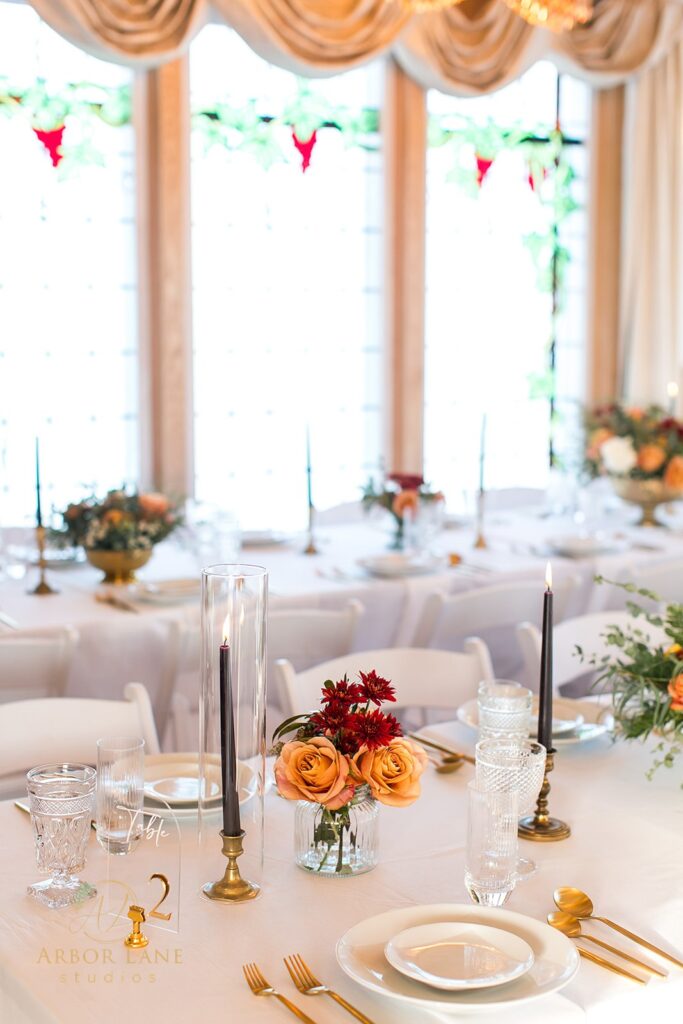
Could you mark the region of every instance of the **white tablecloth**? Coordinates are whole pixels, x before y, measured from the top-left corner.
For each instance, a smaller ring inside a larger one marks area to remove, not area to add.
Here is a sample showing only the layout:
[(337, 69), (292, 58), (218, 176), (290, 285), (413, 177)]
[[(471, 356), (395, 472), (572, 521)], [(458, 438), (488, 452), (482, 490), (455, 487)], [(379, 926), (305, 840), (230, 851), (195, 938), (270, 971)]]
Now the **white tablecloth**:
[[(196, 837), (191, 821), (184, 826), (182, 921), (178, 936), (147, 929), (151, 942), (146, 952), (127, 955), (120, 938), (106, 947), (80, 933), (78, 911), (47, 911), (24, 894), (27, 884), (36, 880), (31, 827), (27, 816), (8, 803), (0, 804), (3, 856), (0, 862), (0, 1020), (5, 1024), (119, 1024), (123, 1019), (207, 1024), (288, 1021), (284, 1009), (251, 995), (241, 975), (241, 964), (255, 960), (269, 980), (301, 1004), (305, 999), (294, 992), (281, 960), (286, 953), (300, 952), (325, 980), (380, 1024), (433, 1024), (461, 1018), (427, 1013), (378, 998), (351, 982), (334, 961), (335, 942), (349, 927), (367, 917), (396, 907), (439, 902), (468, 902), (463, 883), (467, 782), (474, 770), (468, 766), (455, 775), (439, 776), (428, 768), (420, 801), (407, 810), (381, 809), (381, 856), (378, 868), (364, 876), (334, 880), (311, 877), (294, 867), (292, 853), (293, 806), (270, 792), (266, 798), (267, 844), (263, 895), (256, 903), (233, 908), (209, 904), (198, 892)], [(514, 890), (508, 908), (542, 920), (553, 907), (552, 892), (560, 884), (585, 888), (601, 912), (680, 956), (683, 949), (683, 803), (680, 790), (681, 771), (663, 771), (650, 783), (644, 777), (650, 754), (641, 745), (614, 745), (606, 738), (559, 753), (552, 779), (551, 810), (571, 823), (571, 838), (555, 844), (522, 844), (523, 852), (537, 860), (538, 874)], [(683, 971), (672, 966), (669, 978), (641, 987), (582, 961), (578, 975), (562, 993), (516, 1011), (468, 1018), (483, 1024), (553, 1024), (587, 1019), (595, 1024), (629, 1024), (636, 1021), (679, 1021), (683, 999)], [(337, 1007), (320, 998), (305, 1000), (305, 1010), (322, 1024), (351, 1020)], [(106, 877), (106, 857), (92, 838), (84, 878), (96, 882)], [(141, 885), (157, 867), (153, 843), (143, 844), (126, 862), (137, 860)], [(464, 749), (472, 749), (473, 735), (461, 725), (439, 726)], [(597, 923), (590, 930), (615, 945), (629, 946), (626, 940)], [(160, 954), (171, 962), (152, 962)]]

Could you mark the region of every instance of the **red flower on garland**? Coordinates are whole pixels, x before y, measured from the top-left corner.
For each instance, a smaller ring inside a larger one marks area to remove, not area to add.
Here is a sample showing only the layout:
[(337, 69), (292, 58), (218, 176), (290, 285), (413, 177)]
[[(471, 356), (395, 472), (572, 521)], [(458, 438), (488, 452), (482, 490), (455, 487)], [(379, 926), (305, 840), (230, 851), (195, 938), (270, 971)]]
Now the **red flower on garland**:
[(480, 189), (493, 163), (493, 159), (486, 158), (478, 154), (475, 154), (476, 162), (476, 178), (478, 186)]
[(404, 473), (394, 473), (389, 475), (388, 479), (393, 482), (397, 483), (402, 490), (416, 490), (424, 484), (424, 479), (421, 475)]
[(61, 149), (65, 127), (66, 126), (62, 125), (57, 128), (48, 131), (44, 131), (35, 127), (32, 129), (49, 154), (53, 167), (57, 167), (63, 158), (63, 154)]
[(295, 147), (301, 156), (302, 162), (302, 174), (306, 171), (310, 165), (312, 152), (317, 140), (317, 132), (315, 129), (308, 140), (303, 140), (298, 137), (294, 128), (292, 130), (292, 139)]
[(392, 739), (402, 734), (401, 727), (399, 723), (393, 715), (385, 714), (378, 710), (374, 710), (366, 713), (358, 712), (350, 715), (347, 722), (350, 737), (357, 749), (363, 747), (368, 750), (373, 750), (388, 745)]
[(363, 700), (363, 692), (361, 688), (358, 684), (349, 682), (348, 678), (345, 675), (343, 679), (333, 684), (326, 684), (323, 688), (321, 702), (327, 704), (334, 702), (344, 703), (347, 708), (352, 704)]
[(376, 671), (373, 670), (369, 673), (360, 672), (361, 684), (361, 688), (363, 692), (363, 698), (367, 701), (375, 704), (379, 707), (384, 701), (395, 702), (395, 689), (388, 680), (377, 675)]

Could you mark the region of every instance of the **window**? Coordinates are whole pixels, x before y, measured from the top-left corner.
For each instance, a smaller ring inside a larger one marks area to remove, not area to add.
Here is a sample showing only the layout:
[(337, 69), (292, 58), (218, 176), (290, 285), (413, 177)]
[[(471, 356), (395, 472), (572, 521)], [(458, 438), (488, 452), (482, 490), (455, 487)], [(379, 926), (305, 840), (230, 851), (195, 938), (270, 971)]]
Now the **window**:
[(93, 59), (52, 32), (28, 6), (2, 2), (0, 6), (0, 343), (0, 522), (21, 522), (33, 512), (33, 443), (40, 436), (45, 504), (60, 507), (85, 492), (137, 480), (139, 462), (135, 242), (134, 143), (130, 117), (130, 71)]
[[(362, 484), (378, 465), (383, 426), (382, 172), (377, 125), (383, 70), (380, 63), (327, 80), (302, 80), (259, 59), (235, 33), (225, 27), (207, 26), (191, 48), (191, 98), (194, 117), (192, 171), (195, 465), (197, 499), (233, 508), (245, 528), (302, 526), (306, 517), (305, 432), (310, 428), (313, 471), (313, 499), (319, 509), (359, 497)], [(311, 145), (311, 126), (322, 123)]]
[[(554, 458), (567, 460), (568, 426), (585, 392), (584, 314), (586, 225), (584, 208), (588, 88), (563, 76), (559, 79), (560, 121), (569, 140), (558, 151), (550, 141), (556, 120), (557, 72), (551, 64), (539, 63), (512, 85), (492, 95), (474, 99), (456, 99), (431, 91), (428, 100), (431, 145), (428, 150), (426, 342), (425, 355), (425, 471), (427, 478), (444, 491), (452, 506), (478, 485), (479, 431), (486, 411), (486, 487), (493, 488), (520, 486), (545, 487), (548, 483), (551, 400), (553, 424), (552, 439)], [(572, 199), (580, 209), (555, 217), (554, 196), (565, 202)], [(553, 321), (552, 250), (556, 250), (556, 294), (561, 310)], [(555, 154), (561, 159), (560, 171), (555, 173)]]

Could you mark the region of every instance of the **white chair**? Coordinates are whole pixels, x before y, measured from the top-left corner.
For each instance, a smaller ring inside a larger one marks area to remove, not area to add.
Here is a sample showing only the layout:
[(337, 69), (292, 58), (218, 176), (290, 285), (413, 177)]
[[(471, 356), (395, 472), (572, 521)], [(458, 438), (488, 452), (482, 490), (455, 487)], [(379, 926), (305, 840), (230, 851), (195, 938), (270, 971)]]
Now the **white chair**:
[(519, 487), (496, 489), (487, 491), (485, 497), (485, 507), (487, 512), (509, 511), (543, 505), (546, 498), (546, 492), (542, 489)]
[(340, 504), (326, 509), (316, 510), (315, 517), (316, 526), (328, 526), (349, 524), (361, 522), (364, 518), (365, 514), (362, 505), (360, 501), (353, 501)]
[(25, 772), (32, 767), (46, 763), (72, 761), (95, 765), (97, 760), (96, 741), (103, 736), (128, 735), (141, 736), (145, 741), (145, 754), (159, 754), (159, 744), (149, 694), (141, 683), (128, 683), (125, 687), (123, 701), (71, 698), (53, 698), (15, 701), (0, 705), (0, 798), (5, 799), (26, 794)]
[(353, 680), (358, 672), (376, 670), (379, 675), (389, 679), (396, 688), (397, 702), (386, 706), (392, 713), (398, 708), (430, 708), (455, 710), (460, 704), (476, 695), (481, 680), (493, 678), (493, 670), (485, 644), (475, 638), (470, 638), (466, 641), (464, 653), (413, 648), (396, 648), (356, 652), (323, 663), (298, 673), (287, 659), (279, 659), (275, 665), (275, 676), (281, 703), (286, 716), (309, 711), (319, 705), (323, 683), (328, 679), (339, 680), (346, 674)]
[[(358, 622), (365, 609), (359, 600), (351, 599), (341, 610), (286, 609), (269, 612), (267, 625), (268, 645), (267, 675), (269, 703), (273, 703), (281, 710), (278, 700), (274, 668), (277, 659), (286, 658), (298, 672), (326, 659), (348, 653), (352, 648)], [(175, 685), (171, 705), (168, 740), (165, 744), (184, 751), (196, 749), (198, 738), (198, 709), (200, 654), (200, 624), (184, 622), (181, 626), (180, 651)]]
[[(589, 614), (566, 620), (553, 628), (553, 684), (556, 691), (586, 677), (583, 693), (588, 692), (596, 670), (589, 662), (593, 655), (600, 657), (608, 652), (616, 656), (617, 649), (606, 645), (604, 635), (611, 626), (618, 626), (625, 630), (632, 627), (641, 631), (654, 643), (668, 644), (670, 640), (662, 630), (651, 625), (644, 618), (635, 618), (626, 611), (609, 611)], [(540, 671), (542, 639), (541, 632), (535, 624), (524, 622), (517, 627), (517, 637), (529, 678), (534, 682), (533, 689), (537, 691)], [(577, 646), (584, 652), (584, 661), (577, 653)]]
[(0, 703), (33, 698), (62, 696), (66, 687), (78, 636), (77, 631), (70, 627), (48, 628), (7, 631), (0, 636)]
[[(678, 560), (648, 567), (638, 567), (630, 572), (630, 579), (637, 587), (649, 590), (655, 593), (662, 602), (671, 603), (683, 603), (683, 561)], [(652, 603), (639, 595), (625, 593), (626, 598), (646, 607)]]

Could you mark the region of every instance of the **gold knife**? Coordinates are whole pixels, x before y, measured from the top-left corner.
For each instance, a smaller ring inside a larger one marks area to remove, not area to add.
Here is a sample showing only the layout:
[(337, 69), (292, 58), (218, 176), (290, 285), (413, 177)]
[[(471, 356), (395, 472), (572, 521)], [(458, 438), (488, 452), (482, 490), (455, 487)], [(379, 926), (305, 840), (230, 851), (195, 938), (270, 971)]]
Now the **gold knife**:
[(439, 744), (416, 733), (408, 733), (407, 736), (417, 742), (430, 747), (448, 755), (455, 756), (471, 764), (476, 764), (475, 758), (471, 756)]
[(577, 950), (582, 957), (606, 969), (642, 984), (647, 984), (649, 980), (632, 973), (600, 956), (577, 945)]

